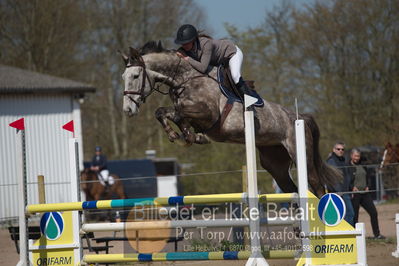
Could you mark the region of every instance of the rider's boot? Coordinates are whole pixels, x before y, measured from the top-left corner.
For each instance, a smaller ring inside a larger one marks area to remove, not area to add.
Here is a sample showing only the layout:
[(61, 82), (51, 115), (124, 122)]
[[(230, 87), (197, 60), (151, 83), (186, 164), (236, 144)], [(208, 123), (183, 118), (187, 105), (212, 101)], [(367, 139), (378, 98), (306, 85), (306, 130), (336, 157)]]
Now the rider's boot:
[[(239, 95), (243, 102), (243, 106), (244, 104), (244, 94), (250, 95), (250, 90), (245, 82), (241, 76), (239, 80), (239, 81), (236, 85), (236, 87), (240, 95)], [(255, 107), (252, 105), (247, 108), (248, 111), (253, 111), (254, 115), (255, 128), (259, 128), (259, 121), (257, 113)]]

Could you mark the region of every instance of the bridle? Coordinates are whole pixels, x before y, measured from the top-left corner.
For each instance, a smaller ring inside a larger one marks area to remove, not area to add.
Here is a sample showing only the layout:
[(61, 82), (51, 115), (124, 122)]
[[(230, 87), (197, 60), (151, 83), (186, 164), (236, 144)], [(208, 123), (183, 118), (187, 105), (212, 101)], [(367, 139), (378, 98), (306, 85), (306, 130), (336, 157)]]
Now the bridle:
[[(147, 97), (155, 90), (157, 90), (151, 82), (146, 71), (146, 67), (144, 62), (141, 56), (136, 60), (131, 62), (130, 59), (125, 68), (129, 68), (134, 66), (138, 66), (143, 68), (142, 75), (142, 83), (141, 87), (139, 91), (124, 90), (123, 95), (126, 96), (139, 107), (140, 106), (139, 102), (135, 100), (131, 95), (139, 95), (139, 101), (141, 100), (144, 103)], [(146, 96), (144, 93), (146, 80), (148, 80), (148, 81), (150, 85), (150, 91)]]
[[(139, 91), (124, 90), (122, 95), (127, 97), (139, 107), (140, 105), (139, 101), (141, 100), (144, 104), (147, 97), (151, 95), (155, 91), (159, 92), (160, 94), (165, 95), (169, 94), (169, 92), (164, 92), (159, 89), (162, 85), (166, 84), (166, 82), (169, 78), (164, 79), (162, 83), (156, 86), (152, 84), (148, 74), (147, 75), (146, 67), (145, 63), (141, 55), (136, 55), (135, 58), (129, 58), (129, 59), (126, 65), (126, 68), (134, 67), (138, 66), (143, 68), (142, 77), (142, 82), (141, 87)], [(212, 76), (206, 75), (201, 74), (201, 75), (196, 76), (188, 79), (175, 86), (170, 86), (170, 89), (175, 90), (180, 88), (186, 83), (191, 80), (203, 77), (208, 77), (216, 81)], [(180, 66), (182, 58), (181, 57), (178, 64), (177, 64), (172, 77), (171, 76), (171, 80), (174, 80)], [(145, 87), (146, 80), (148, 80), (150, 87), (150, 91), (146, 96), (144, 91)], [(139, 99), (135, 101), (131, 95), (139, 95)], [(181, 91), (179, 94), (183, 93)]]

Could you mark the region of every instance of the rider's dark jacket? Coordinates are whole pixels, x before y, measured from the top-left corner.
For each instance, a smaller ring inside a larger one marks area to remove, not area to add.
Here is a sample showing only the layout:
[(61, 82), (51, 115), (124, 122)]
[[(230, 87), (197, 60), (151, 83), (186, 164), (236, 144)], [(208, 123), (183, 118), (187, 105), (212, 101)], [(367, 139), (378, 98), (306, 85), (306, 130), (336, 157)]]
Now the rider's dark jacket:
[(99, 166), (99, 171), (101, 171), (105, 169), (107, 169), (107, 159), (105, 155), (99, 154), (101, 155), (97, 155), (93, 156), (92, 163), (91, 165), (94, 166)]
[(332, 153), (328, 158), (326, 163), (337, 168), (340, 170), (343, 176), (343, 181), (340, 183), (336, 184), (333, 188), (329, 188), (329, 190), (332, 190), (336, 192), (343, 192), (352, 191), (351, 182), (352, 184), (352, 176), (348, 174), (348, 169), (347, 165), (345, 161), (345, 157), (341, 156), (343, 157), (337, 156), (333, 151)]

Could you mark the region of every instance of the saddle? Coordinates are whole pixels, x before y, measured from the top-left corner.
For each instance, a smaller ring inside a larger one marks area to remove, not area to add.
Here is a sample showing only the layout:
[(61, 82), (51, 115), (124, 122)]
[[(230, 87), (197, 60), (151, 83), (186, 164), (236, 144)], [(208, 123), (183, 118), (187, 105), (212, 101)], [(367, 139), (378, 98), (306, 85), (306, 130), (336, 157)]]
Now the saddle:
[[(220, 120), (220, 127), (222, 126), (233, 106), (234, 102), (238, 102), (243, 104), (244, 100), (240, 95), (231, 76), (231, 73), (228, 64), (223, 64), (218, 67), (217, 72), (217, 78), (221, 92), (227, 97), (227, 101), (223, 109)], [(245, 82), (249, 89), (250, 87), (249, 95), (253, 97), (259, 100), (253, 105), (256, 107), (264, 107), (264, 101), (255, 90), (255, 81), (249, 80)]]
[[(218, 67), (217, 74), (217, 79), (219, 83), (219, 87), (221, 91), (229, 100), (231, 97), (233, 102), (238, 102), (243, 103), (243, 100), (238, 92), (237, 87), (236, 89), (235, 84), (232, 79), (230, 70), (228, 66), (229, 65), (221, 65)], [(250, 88), (249, 95), (258, 99), (258, 100), (254, 105), (254, 106), (259, 107), (263, 107), (264, 103), (263, 100), (255, 90), (255, 81), (251, 80), (245, 80), (246, 85)]]

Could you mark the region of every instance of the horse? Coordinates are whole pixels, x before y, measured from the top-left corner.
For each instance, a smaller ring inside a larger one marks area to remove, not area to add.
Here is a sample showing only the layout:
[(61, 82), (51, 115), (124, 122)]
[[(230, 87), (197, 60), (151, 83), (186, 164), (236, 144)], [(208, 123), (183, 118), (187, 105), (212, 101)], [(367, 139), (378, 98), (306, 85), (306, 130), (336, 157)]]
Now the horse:
[(381, 164), (381, 166), (385, 166), (390, 164), (399, 162), (399, 144), (396, 144), (395, 148), (390, 142), (387, 142), (385, 146), (385, 149), (383, 154), (383, 158)]
[[(380, 166), (380, 172), (382, 175), (382, 180), (385, 188), (397, 188), (399, 185), (399, 173), (398, 169), (399, 157), (399, 143), (394, 146), (389, 142), (386, 142), (385, 148)], [(387, 195), (391, 197), (397, 197), (397, 191), (387, 191)]]
[(95, 201), (102, 199), (112, 199), (114, 194), (118, 196), (121, 200), (126, 198), (121, 180), (117, 175), (111, 173), (110, 177), (112, 176), (115, 182), (111, 185), (108, 184), (104, 185), (101, 184), (98, 178), (97, 173), (89, 168), (85, 168), (81, 173), (81, 188), (84, 192), (86, 196), (86, 200), (90, 201), (94, 200)]
[[(161, 42), (156, 43), (152, 41), (144, 45), (141, 49), (129, 48), (129, 55), (119, 51), (125, 64), (125, 70), (122, 76), (124, 83), (123, 111), (130, 117), (137, 114), (141, 105), (145, 102), (146, 98), (155, 91), (161, 92), (158, 87), (163, 84), (169, 87), (168, 93), (173, 103), (173, 107), (159, 107), (155, 112), (156, 119), (160, 122), (170, 141), (173, 142), (182, 138), (187, 145), (196, 144), (208, 144), (210, 139), (217, 142), (240, 143), (245, 143), (244, 119), (244, 108), (242, 104), (234, 103), (228, 116), (221, 122), (221, 118), (227, 99), (220, 91), (215, 68), (205, 74), (201, 74), (191, 67), (188, 62), (176, 55), (175, 51), (163, 49)], [(294, 123), (297, 117), (295, 113), (278, 104), (264, 100), (264, 106), (256, 109), (256, 116), (259, 123), (255, 133), (256, 139), (255, 143), (260, 156), (261, 166), (269, 172), (283, 191), (287, 193), (297, 191), (297, 187), (291, 178), (289, 171), (291, 166), (296, 160), (296, 144)], [(308, 180), (311, 190), (316, 196), (320, 197), (326, 193), (326, 187), (333, 187), (337, 182), (341, 182), (342, 176), (339, 172), (326, 164), (321, 158), (319, 151), (319, 142), (320, 134), (318, 126), (312, 116), (307, 114), (299, 114), (299, 118), (305, 120)], [(176, 132), (170, 125), (169, 120), (179, 127), (180, 133)]]

